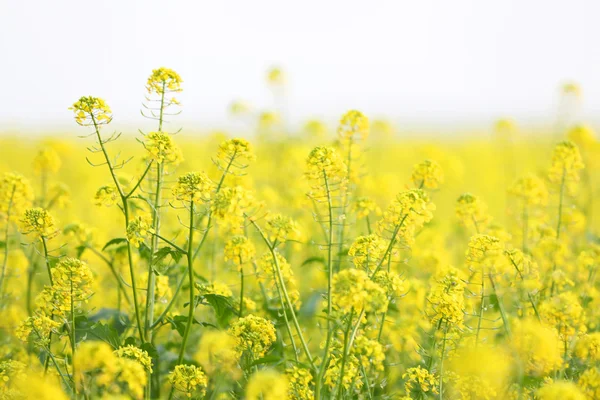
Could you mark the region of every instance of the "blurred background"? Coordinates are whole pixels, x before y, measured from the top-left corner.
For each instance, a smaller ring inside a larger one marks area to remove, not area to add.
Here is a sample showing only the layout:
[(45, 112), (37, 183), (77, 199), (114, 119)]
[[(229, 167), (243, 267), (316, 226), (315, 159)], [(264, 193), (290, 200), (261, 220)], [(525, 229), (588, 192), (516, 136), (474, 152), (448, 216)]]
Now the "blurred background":
[[(177, 119), (178, 127), (200, 132), (213, 130), (252, 131), (247, 120), (261, 121), (276, 111), (287, 129), (297, 132), (307, 120), (318, 118), (333, 126), (345, 111), (356, 107), (372, 118), (387, 118), (401, 131), (410, 133), (457, 134), (489, 129), (498, 117), (512, 117), (523, 127), (542, 130), (583, 120), (593, 125), (598, 122), (595, 112), (600, 109), (600, 82), (597, 77), (600, 55), (596, 41), (600, 34), (600, 27), (595, 20), (600, 11), (600, 3), (591, 0), (501, 1), (462, 0), (448, 1), (278, 1), (274, 0), (232, 1), (27, 1), (0, 0), (0, 71), (3, 81), (0, 103), (0, 131), (11, 133), (38, 133), (76, 130), (68, 107), (83, 94), (105, 98), (114, 112), (116, 128), (145, 128), (151, 123), (140, 115), (146, 78), (154, 67), (164, 66), (176, 70), (183, 77), (182, 114)], [(282, 79), (268, 85), (267, 73), (275, 67)], [(232, 118), (232, 105), (243, 107), (246, 119)]]

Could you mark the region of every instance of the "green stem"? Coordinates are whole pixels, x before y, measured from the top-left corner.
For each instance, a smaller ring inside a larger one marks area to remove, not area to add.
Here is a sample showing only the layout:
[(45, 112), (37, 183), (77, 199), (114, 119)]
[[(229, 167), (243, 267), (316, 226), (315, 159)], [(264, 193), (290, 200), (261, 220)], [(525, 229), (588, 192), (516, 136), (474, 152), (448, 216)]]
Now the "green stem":
[[(91, 112), (90, 116), (92, 120), (97, 138), (99, 144), (112, 178), (121, 198), (126, 228), (128, 227), (129, 221), (129, 214), (128, 199), (116, 175), (100, 133), (99, 127), (94, 116)], [(144, 339), (143, 326), (141, 320), (137, 295), (137, 288), (132, 253), (131, 243), (127, 242), (128, 260), (131, 278), (133, 297), (134, 306), (138, 332), (142, 343), (144, 343)]]
[(511, 333), (507, 316), (504, 307), (502, 300), (502, 299), (497, 292), (496, 286), (495, 282), (491, 273), (489, 274), (489, 278), (492, 288), (493, 292), (496, 297), (498, 305), (499, 312), (500, 312), (504, 327), (508, 338), (510, 339), (511, 335)]
[(146, 340), (151, 342), (152, 338), (152, 332), (149, 326), (153, 325), (155, 301), (155, 282), (156, 276), (154, 272), (154, 261), (155, 253), (158, 248), (158, 242), (160, 231), (160, 208), (162, 184), (163, 164), (161, 163), (157, 165), (157, 175), (156, 188), (153, 207), (153, 221), (152, 223), (153, 229), (156, 234), (152, 236), (151, 247), (150, 251), (151, 257), (148, 267), (146, 303), (146, 309), (144, 325)]
[(71, 272), (70, 287), (70, 305), (71, 327), (70, 331), (71, 335), (71, 347), (72, 353), (71, 357), (72, 367), (72, 373), (74, 384), (74, 397), (77, 398), (78, 394), (77, 384), (76, 363), (75, 358), (76, 348), (75, 323), (74, 302), (74, 298), (73, 283), (72, 274)]
[(4, 255), (1, 274), (0, 279), (0, 303), (4, 304), (4, 283), (6, 274), (6, 270), (9, 253), (9, 237), (10, 219), (13, 200), (16, 188), (16, 185), (13, 185), (13, 187), (7, 208), (6, 224), (5, 231), (4, 240), (5, 238), (4, 247)]
[(327, 292), (327, 334), (325, 347), (323, 353), (322, 360), (315, 385), (316, 389), (316, 399), (320, 400), (320, 393), (323, 379), (329, 357), (329, 351), (333, 335), (332, 306), (332, 293), (333, 271), (332, 259), (333, 257), (332, 251), (333, 241), (333, 210), (332, 197), (326, 172), (323, 170), (324, 181), (327, 195), (328, 217), (328, 256), (327, 269), (328, 273)]
[(479, 338), (481, 327), (485, 305), (485, 273), (484, 268), (482, 265), (481, 274), (482, 274), (481, 285), (480, 307), (478, 319), (478, 323), (476, 333), (476, 341), (475, 346), (477, 347), (479, 343)]
[[(290, 299), (281, 270), (280, 264), (275, 251), (271, 243), (262, 230), (257, 224), (255, 220), (251, 219), (250, 221), (260, 235), (267, 246), (273, 259), (277, 275), (277, 277), (287, 305), (287, 309), (289, 310), (292, 320), (297, 332), (305, 353), (313, 370), (317, 371), (315, 365), (306, 341), (303, 335), (302, 330), (296, 316), (293, 305)], [(286, 312), (285, 308), (283, 311)]]
[(194, 288), (194, 281), (193, 260), (191, 255), (193, 250), (193, 236), (194, 230), (193, 226), (194, 220), (194, 202), (190, 201), (190, 221), (188, 241), (188, 249), (187, 253), (189, 289), (190, 290), (189, 299), (188, 321), (185, 329), (183, 339), (178, 358), (177, 365), (179, 365), (183, 362), (183, 358), (185, 353), (185, 349), (193, 323), (195, 307)]
[(352, 325), (352, 318), (354, 314), (353, 308), (350, 313), (347, 327), (345, 331), (344, 330), (343, 348), (340, 372), (336, 385), (336, 389), (334, 390), (334, 394), (333, 398), (338, 398), (338, 394), (342, 395), (344, 390), (343, 385), (343, 380), (345, 369), (346, 360), (347, 356), (349, 336)]
[[(243, 306), (244, 300), (243, 302), (244, 296), (244, 277), (243, 266), (240, 262), (240, 282), (241, 286), (240, 291), (240, 299), (239, 314), (239, 318), (243, 318)], [(241, 258), (240, 256), (240, 260), (241, 262)]]

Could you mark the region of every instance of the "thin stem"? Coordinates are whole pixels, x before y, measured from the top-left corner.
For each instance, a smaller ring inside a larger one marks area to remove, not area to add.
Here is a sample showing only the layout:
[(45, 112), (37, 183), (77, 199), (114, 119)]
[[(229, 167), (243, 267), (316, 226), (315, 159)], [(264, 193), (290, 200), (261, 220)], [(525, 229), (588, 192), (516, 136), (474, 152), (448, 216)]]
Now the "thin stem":
[(483, 266), (482, 265), (481, 272), (482, 276), (481, 281), (481, 289), (480, 304), (480, 308), (478, 317), (478, 321), (476, 333), (476, 344), (475, 342), (476, 347), (478, 346), (479, 342), (479, 338), (481, 327), (485, 305), (485, 271)]
[(190, 201), (190, 215), (187, 258), (188, 262), (188, 274), (189, 286), (190, 286), (188, 318), (187, 324), (185, 329), (183, 339), (178, 358), (177, 365), (181, 365), (185, 353), (185, 349), (193, 323), (195, 307), (194, 288), (194, 280), (193, 261), (191, 255), (193, 248), (193, 235), (194, 231), (193, 227), (194, 221), (194, 202)]
[[(312, 368), (316, 371), (315, 365), (306, 341), (303, 335), (302, 330), (298, 321), (291, 301), (285, 285), (279, 262), (274, 249), (271, 243), (262, 230), (257, 224), (255, 220), (251, 219), (250, 221), (260, 235), (267, 246), (272, 256), (280, 286), (282, 291), (293, 322), (306, 355)], [(286, 312), (285, 308), (283, 311)]]
[(491, 273), (488, 275), (492, 288), (493, 292), (496, 297), (498, 305), (498, 307), (506, 333), (509, 339), (511, 337), (511, 333), (508, 321), (502, 300), (502, 298), (498, 295), (495, 282)]
[[(89, 113), (92, 120), (99, 145), (103, 154), (111, 176), (121, 198), (126, 228), (128, 227), (129, 221), (129, 213), (128, 200), (117, 177), (101, 136), (98, 124), (93, 113)], [(143, 326), (141, 322), (138, 299), (137, 298), (137, 287), (135, 278), (135, 274), (133, 262), (131, 243), (129, 241), (127, 245), (128, 255), (128, 260), (131, 278), (135, 314), (139, 336), (141, 341), (144, 342)]]
[[(564, 190), (566, 178), (566, 168), (563, 167), (563, 171), (561, 181), (559, 197), (558, 216), (556, 232), (556, 241), (560, 240), (560, 234), (562, 219), (562, 213), (564, 194)], [(552, 277), (552, 281), (550, 294), (551, 298), (554, 294), (555, 288), (555, 282)], [(556, 261), (553, 264), (553, 272), (556, 271), (557, 266)]]
[(13, 187), (7, 208), (6, 223), (4, 239), (4, 255), (1, 274), (0, 279), (0, 302), (4, 304), (4, 283), (9, 252), (9, 237), (10, 219), (16, 185), (13, 185)]
[(155, 253), (158, 247), (158, 236), (160, 233), (160, 208), (162, 184), (163, 164), (159, 163), (156, 168), (157, 174), (156, 188), (153, 207), (153, 223), (152, 221), (153, 230), (156, 234), (152, 236), (150, 252), (150, 261), (148, 267), (146, 303), (146, 309), (144, 325), (146, 340), (151, 341), (152, 337), (152, 332), (149, 326), (153, 325), (155, 301), (155, 281), (156, 277), (154, 271), (154, 263)]
[(78, 394), (76, 381), (77, 380), (76, 367), (75, 355), (76, 351), (75, 332), (76, 327), (75, 326), (74, 300), (73, 281), (71, 272), (70, 287), (70, 305), (71, 327), (70, 331), (71, 335), (71, 348), (72, 352), (71, 356), (72, 368), (72, 374), (74, 382), (74, 395), (76, 399)]
[(243, 318), (243, 306), (244, 300), (243, 302), (244, 296), (244, 275), (243, 266), (240, 262), (240, 282), (241, 286), (240, 291), (240, 299), (239, 314), (239, 318)]
[(328, 215), (328, 255), (327, 270), (328, 274), (327, 291), (327, 334), (325, 347), (323, 353), (322, 360), (316, 382), (316, 398), (320, 400), (320, 392), (323, 378), (329, 357), (329, 351), (333, 334), (332, 319), (332, 293), (333, 271), (332, 259), (333, 257), (332, 251), (333, 241), (333, 207), (331, 193), (326, 172), (323, 169), (323, 174), (327, 197)]
[(49, 261), (49, 254), (47, 246), (46, 239), (44, 236), (41, 236), (41, 240), (43, 245), (45, 264), (46, 265), (50, 283), (52, 287), (53, 283), (52, 273)]
[(343, 378), (345, 370), (346, 358), (347, 358), (348, 342), (350, 331), (352, 327), (352, 318), (354, 314), (353, 308), (350, 313), (347, 327), (345, 331), (344, 330), (343, 348), (340, 372), (336, 385), (336, 389), (334, 391), (334, 398), (338, 398), (337, 394), (343, 394)]

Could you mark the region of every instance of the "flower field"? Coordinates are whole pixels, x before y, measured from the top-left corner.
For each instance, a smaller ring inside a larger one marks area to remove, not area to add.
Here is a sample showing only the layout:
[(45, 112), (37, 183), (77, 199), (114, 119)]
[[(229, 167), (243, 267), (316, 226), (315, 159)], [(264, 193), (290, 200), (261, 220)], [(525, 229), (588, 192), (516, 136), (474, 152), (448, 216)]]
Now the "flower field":
[[(143, 116), (155, 126), (151, 131), (114, 132), (111, 125), (119, 119), (107, 100), (88, 95), (72, 101), (72, 131), (30, 139), (6, 134), (0, 140), (0, 399), (450, 399), (600, 399), (600, 201), (600, 145), (591, 129), (581, 124), (527, 135), (511, 120), (500, 120), (488, 132), (456, 138), (431, 139), (398, 135), (393, 125), (352, 109), (341, 116), (336, 127), (312, 120), (296, 132), (289, 132), (276, 112), (254, 115), (241, 103), (233, 103), (231, 113), (248, 121), (248, 134), (237, 138), (221, 132), (195, 137), (178, 124), (178, 113), (186, 108), (177, 99), (185, 84), (175, 71), (163, 67), (153, 71), (140, 89)], [(267, 80), (275, 87), (282, 82), (282, 71), (272, 69)]]

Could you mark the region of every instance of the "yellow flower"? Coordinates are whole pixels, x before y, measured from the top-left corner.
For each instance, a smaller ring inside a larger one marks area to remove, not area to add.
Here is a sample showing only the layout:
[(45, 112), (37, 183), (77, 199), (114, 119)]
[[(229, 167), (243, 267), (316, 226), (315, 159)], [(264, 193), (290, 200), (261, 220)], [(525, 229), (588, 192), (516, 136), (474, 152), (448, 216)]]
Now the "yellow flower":
[(377, 223), (378, 232), (380, 236), (388, 236), (393, 240), (401, 240), (410, 246), (414, 241), (414, 234), (433, 218), (434, 204), (430, 202), (429, 196), (422, 189), (412, 189), (399, 193), (383, 214), (383, 218)]
[(355, 110), (350, 110), (341, 117), (337, 132), (341, 139), (346, 140), (364, 140), (368, 137), (369, 131), (369, 120), (362, 112)]
[(246, 400), (288, 400), (288, 381), (286, 376), (272, 369), (263, 369), (256, 372), (249, 379), (246, 389)]
[(163, 67), (152, 70), (152, 74), (148, 77), (146, 87), (149, 94), (155, 93), (161, 95), (170, 92), (181, 92), (182, 90), (181, 86), (182, 80), (178, 73), (171, 69)]
[(371, 273), (376, 268), (387, 248), (387, 243), (377, 235), (372, 234), (370, 235), (357, 237), (349, 249), (348, 254), (352, 257), (352, 261), (357, 268), (363, 269)]
[(490, 223), (491, 217), (487, 212), (487, 205), (479, 198), (469, 193), (465, 193), (460, 196), (457, 201), (455, 210), (460, 222), (467, 228), (472, 228), (478, 232), (482, 232), (486, 226)]
[(236, 340), (230, 333), (223, 331), (211, 330), (204, 332), (200, 340), (199, 346), (194, 358), (204, 369), (209, 375), (226, 373), (236, 378), (240, 372), (237, 366), (239, 357), (235, 349), (237, 344)]
[(356, 269), (346, 269), (334, 275), (332, 285), (332, 302), (336, 309), (345, 314), (353, 312), (357, 315), (363, 311), (367, 312), (382, 313), (386, 311), (388, 306), (388, 299), (385, 290), (376, 283), (370, 280), (366, 272)]
[(94, 203), (99, 206), (103, 205), (108, 207), (113, 205), (117, 203), (120, 198), (120, 194), (115, 186), (101, 186), (97, 191), (94, 198)]
[(372, 212), (377, 216), (381, 215), (381, 209), (374, 200), (365, 196), (361, 196), (363, 197), (358, 197), (353, 205), (353, 209), (356, 213), (357, 220), (368, 217)]
[(558, 381), (542, 386), (536, 393), (536, 399), (543, 400), (586, 400), (585, 395), (581, 391), (574, 383), (565, 381)]
[(214, 184), (205, 173), (195, 172), (191, 172), (179, 177), (177, 182), (172, 190), (173, 196), (176, 200), (188, 203), (193, 202), (196, 204), (200, 204), (209, 201), (212, 195), (212, 192), (214, 188)]
[(34, 170), (37, 175), (40, 175), (48, 173), (56, 173), (60, 168), (61, 164), (61, 160), (58, 154), (51, 148), (41, 150), (34, 159)]
[(419, 366), (407, 369), (402, 378), (406, 380), (404, 386), (407, 396), (420, 396), (421, 393), (431, 393), (438, 394), (438, 378), (425, 369)]
[(274, 214), (276, 215), (271, 215), (266, 218), (266, 225), (265, 230), (271, 242), (284, 242), (289, 239), (292, 240), (297, 240), (300, 235), (298, 224), (292, 219), (281, 214)]
[(150, 232), (150, 234), (154, 233), (152, 226), (152, 217), (150, 213), (145, 213), (135, 217), (127, 223), (126, 235), (127, 239), (131, 244), (137, 248), (143, 242)]
[(72, 110), (75, 114), (75, 119), (78, 124), (83, 126), (107, 124), (111, 122), (112, 119), (111, 110), (104, 100), (100, 98), (91, 96), (83, 96), (68, 109)]
[(270, 348), (276, 339), (276, 332), (273, 323), (261, 317), (251, 315), (241, 318), (234, 323), (228, 331), (236, 340), (236, 349), (240, 354), (246, 352), (255, 360), (263, 357)]
[(286, 80), (285, 74), (281, 68), (277, 66), (275, 66), (270, 68), (267, 72), (267, 83), (274, 86), (280, 86), (285, 84)]
[(22, 176), (18, 174), (7, 172), (0, 177), (0, 221), (4, 220), (8, 217), (13, 221), (23, 214), (27, 208), (31, 207), (33, 199), (33, 191), (28, 180)]
[(202, 398), (205, 396), (208, 383), (207, 379), (201, 368), (191, 365), (177, 365), (173, 371), (169, 375), (169, 381), (174, 388), (176, 390), (185, 394), (189, 399), (193, 396), (198, 396)]
[(219, 146), (216, 158), (216, 161), (222, 170), (233, 168), (242, 169), (246, 168), (250, 162), (256, 159), (251, 146), (247, 140), (239, 138), (235, 138), (222, 142)]
[(256, 252), (253, 244), (249, 241), (247, 237), (238, 235), (232, 237), (226, 242), (224, 250), (224, 260), (233, 262), (240, 269), (242, 265), (247, 263), (254, 258)]
[(521, 361), (527, 375), (538, 376), (545, 376), (554, 371), (560, 369), (563, 364), (561, 349), (562, 345), (556, 332), (533, 319), (515, 321), (513, 329), (513, 334), (511, 344)]
[(137, 361), (144, 369), (150, 373), (152, 373), (152, 360), (146, 351), (132, 345), (128, 345), (126, 346), (122, 346), (118, 349), (113, 352), (120, 358), (126, 358)]
[(525, 206), (544, 206), (547, 204), (549, 195), (548, 190), (544, 181), (535, 175), (528, 175), (518, 179), (508, 191), (508, 193), (522, 199)]
[(600, 399), (600, 370), (597, 368), (589, 368), (581, 374), (578, 381), (578, 385), (589, 399)]
[(596, 362), (600, 361), (600, 332), (595, 332), (584, 335), (577, 340), (575, 347), (574, 352), (577, 357), (587, 362), (591, 361)]
[(293, 366), (293, 367), (286, 369), (286, 374), (289, 384), (288, 395), (290, 399), (299, 400), (314, 400), (314, 393), (311, 388), (313, 379), (311, 373), (308, 369)]
[(175, 166), (183, 161), (183, 156), (181, 150), (173, 141), (170, 134), (163, 132), (150, 132), (142, 143), (147, 151), (149, 158), (160, 164), (170, 164)]
[(33, 208), (25, 211), (24, 217), (21, 221), (22, 225), (22, 232), (25, 234), (32, 234), (37, 238), (42, 238), (49, 239), (55, 236), (58, 232), (56, 227), (54, 218), (49, 213), (47, 210), (40, 208)]
[(571, 181), (574, 182), (579, 182), (579, 171), (584, 168), (584, 166), (578, 147), (572, 142), (568, 141), (564, 141), (556, 144), (552, 157), (552, 163), (548, 173), (548, 177), (551, 183), (560, 184), (563, 180), (567, 182)]
[(430, 160), (427, 160), (415, 165), (413, 171), (411, 179), (414, 184), (417, 188), (437, 189), (444, 181), (444, 177), (443, 170), (437, 162)]

